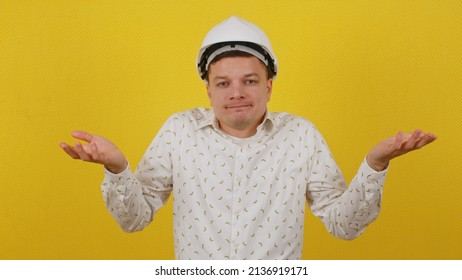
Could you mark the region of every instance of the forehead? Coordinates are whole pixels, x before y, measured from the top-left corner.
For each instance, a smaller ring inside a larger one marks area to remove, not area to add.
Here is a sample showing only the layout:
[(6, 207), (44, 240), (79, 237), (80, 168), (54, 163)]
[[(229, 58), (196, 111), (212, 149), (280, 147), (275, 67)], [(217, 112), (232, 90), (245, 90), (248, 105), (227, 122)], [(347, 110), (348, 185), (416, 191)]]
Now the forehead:
[(208, 69), (209, 74), (209, 78), (212, 79), (217, 76), (245, 76), (250, 74), (261, 75), (266, 75), (266, 67), (263, 62), (254, 56), (237, 56), (235, 57), (225, 57), (211, 64)]

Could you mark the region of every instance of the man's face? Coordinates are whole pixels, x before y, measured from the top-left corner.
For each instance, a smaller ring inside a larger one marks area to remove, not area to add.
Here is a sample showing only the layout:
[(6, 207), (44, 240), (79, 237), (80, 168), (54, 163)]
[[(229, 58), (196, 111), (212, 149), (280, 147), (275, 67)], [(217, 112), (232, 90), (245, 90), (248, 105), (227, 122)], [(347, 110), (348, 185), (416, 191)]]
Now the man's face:
[(256, 128), (262, 121), (267, 108), (267, 103), (270, 99), (272, 87), (272, 79), (267, 79), (267, 70), (263, 63), (257, 58), (253, 56), (247, 57), (239, 57), (226, 57), (219, 60), (209, 66), (209, 81), (207, 85), (207, 92), (219, 123), (221, 129), (230, 135), (242, 138), (249, 137), (256, 133)]

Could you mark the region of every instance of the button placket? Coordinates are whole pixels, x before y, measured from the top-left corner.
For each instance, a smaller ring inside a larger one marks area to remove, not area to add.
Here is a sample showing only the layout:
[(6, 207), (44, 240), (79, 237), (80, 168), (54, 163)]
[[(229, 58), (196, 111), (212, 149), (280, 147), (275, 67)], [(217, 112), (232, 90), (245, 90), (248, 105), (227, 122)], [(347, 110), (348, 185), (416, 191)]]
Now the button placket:
[(244, 184), (244, 175), (243, 171), (245, 162), (245, 149), (242, 145), (238, 144), (236, 147), (234, 157), (234, 168), (233, 172), (234, 176), (233, 181), (233, 188), (232, 209), (231, 216), (232, 214), (231, 241), (232, 246), (230, 254), (235, 258), (239, 258), (239, 250), (242, 245), (241, 238), (242, 240), (242, 219), (241, 215), (242, 211), (242, 192)]

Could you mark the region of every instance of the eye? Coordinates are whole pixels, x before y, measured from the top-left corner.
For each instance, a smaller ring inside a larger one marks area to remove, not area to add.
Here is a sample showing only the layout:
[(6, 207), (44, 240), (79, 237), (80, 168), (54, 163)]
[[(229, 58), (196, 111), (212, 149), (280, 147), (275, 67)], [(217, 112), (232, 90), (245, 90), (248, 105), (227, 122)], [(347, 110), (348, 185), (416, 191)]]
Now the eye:
[(225, 87), (229, 84), (225, 81), (220, 81), (222, 82), (219, 82), (215, 85), (218, 87)]
[(250, 85), (257, 84), (258, 81), (253, 79), (249, 79), (245, 81), (245, 85), (246, 84)]

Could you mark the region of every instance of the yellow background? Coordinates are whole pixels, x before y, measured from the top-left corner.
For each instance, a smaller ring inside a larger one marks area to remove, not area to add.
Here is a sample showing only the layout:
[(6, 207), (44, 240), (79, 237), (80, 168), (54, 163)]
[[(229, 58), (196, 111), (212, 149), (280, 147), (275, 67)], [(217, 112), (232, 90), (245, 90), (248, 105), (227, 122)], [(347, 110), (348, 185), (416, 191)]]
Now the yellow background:
[(257, 24), (269, 35), (281, 67), (269, 106), (272, 111), (287, 111), (312, 120), (324, 135), (347, 180), (351, 180), (368, 150), (379, 141), (401, 130), (408, 131), (418, 128), (436, 133), (440, 138), (430, 146), (392, 161), (384, 192), (383, 209), (377, 221), (355, 241), (342, 241), (330, 236), (320, 221), (308, 212), (306, 219), (303, 259), (462, 259), (462, 121), (462, 0), (406, 1), (310, 1), (306, 0), (262, 1), (192, 1), (174, 0), (162, 1), (80, 0), (66, 1), (2, 0), (0, 7), (0, 259), (170, 259), (174, 257), (171, 201), (161, 210), (152, 224), (141, 233), (124, 234), (105, 209), (99, 186), (103, 176), (101, 166), (71, 160), (58, 146), (59, 141), (74, 143), (70, 131), (80, 129), (108, 137), (123, 150), (134, 168), (161, 125), (172, 113), (200, 106), (209, 106), (204, 86), (195, 70), (195, 58), (203, 38), (211, 27), (232, 15), (237, 15)]

